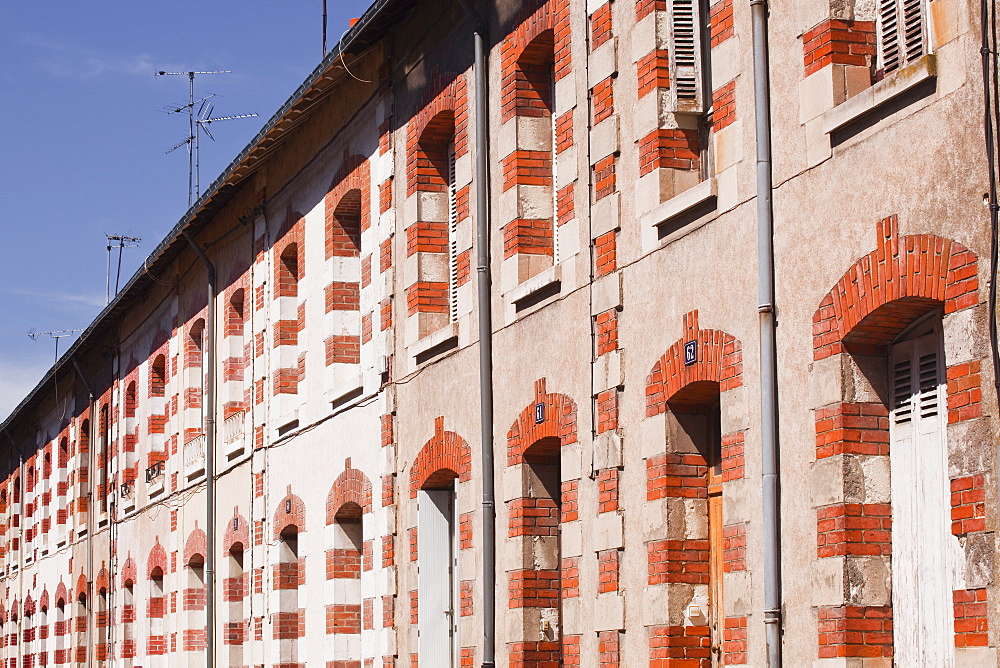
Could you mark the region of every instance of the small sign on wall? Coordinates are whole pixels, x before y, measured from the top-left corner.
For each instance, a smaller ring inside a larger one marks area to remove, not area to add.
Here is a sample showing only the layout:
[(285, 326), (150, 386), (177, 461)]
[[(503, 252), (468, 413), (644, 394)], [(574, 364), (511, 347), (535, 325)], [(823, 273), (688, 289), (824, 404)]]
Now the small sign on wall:
[(684, 362), (685, 366), (690, 366), (698, 361), (698, 344), (697, 340), (691, 340), (684, 343)]
[(545, 405), (543, 402), (535, 403), (535, 420), (536, 424), (542, 423), (545, 419)]

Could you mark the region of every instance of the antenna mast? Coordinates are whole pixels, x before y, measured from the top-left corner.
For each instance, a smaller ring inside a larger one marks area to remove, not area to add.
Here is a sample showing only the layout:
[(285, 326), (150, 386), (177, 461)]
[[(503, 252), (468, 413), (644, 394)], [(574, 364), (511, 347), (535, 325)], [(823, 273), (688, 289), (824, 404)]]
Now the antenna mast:
[(70, 336), (78, 332), (83, 331), (82, 327), (81, 329), (60, 330), (43, 332), (38, 332), (33, 329), (29, 330), (28, 335), (32, 340), (37, 340), (40, 336), (47, 335), (54, 339), (55, 343), (55, 362), (58, 362), (59, 339)]
[[(106, 304), (110, 303), (110, 272), (112, 249), (116, 247), (119, 249), (118, 257), (115, 294), (118, 295), (122, 255), (122, 250), (126, 247), (138, 247), (141, 238), (118, 235), (106, 235), (108, 256), (106, 276)], [(113, 246), (111, 242), (117, 242), (117, 246)]]
[[(167, 113), (178, 113), (186, 110), (189, 117), (189, 133), (187, 138), (167, 151), (168, 154), (186, 144), (189, 156), (188, 185), (188, 209), (193, 203), (200, 195), (200, 134), (202, 130), (214, 141), (206, 126), (212, 122), (240, 118), (256, 117), (257, 113), (214, 118), (211, 115), (214, 108), (209, 105), (206, 113), (206, 103), (214, 94), (195, 100), (195, 75), (232, 73), (232, 71), (224, 70), (220, 71), (156, 72), (156, 76), (187, 76), (189, 83), (189, 98), (187, 104), (167, 108)], [(200, 102), (201, 106), (196, 115), (194, 106)]]

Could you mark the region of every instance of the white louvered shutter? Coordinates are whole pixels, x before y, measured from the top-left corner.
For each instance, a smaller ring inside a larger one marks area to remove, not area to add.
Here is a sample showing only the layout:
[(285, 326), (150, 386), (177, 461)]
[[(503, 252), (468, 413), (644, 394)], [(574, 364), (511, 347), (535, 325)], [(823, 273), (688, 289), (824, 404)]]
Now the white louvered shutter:
[(417, 532), (418, 550), (418, 647), (421, 665), (448, 668), (454, 667), (455, 613), (455, 580), (457, 571), (455, 567), (455, 494), (453, 490), (418, 490), (418, 528)]
[(878, 24), (879, 56), (878, 69), (884, 74), (888, 74), (914, 61), (926, 53), (925, 0), (879, 0)]
[(458, 317), (457, 280), (458, 276), (457, 257), (457, 196), (455, 168), (456, 164), (454, 145), (452, 142), (448, 149), (448, 166), (447, 185), (448, 207), (448, 243), (449, 265), (449, 307), (450, 319), (453, 323)]
[(890, 416), (890, 481), (892, 500), (892, 598), (894, 614), (894, 641), (896, 665), (949, 668), (954, 665), (952, 591), (954, 587), (955, 551), (958, 545), (950, 530), (950, 488), (945, 435), (946, 413), (942, 343), (938, 332), (893, 345), (890, 369), (891, 409)]
[(683, 112), (699, 113), (703, 111), (701, 83), (701, 48), (700, 28), (701, 20), (698, 0), (671, 0), (670, 24), (671, 28), (671, 88), (673, 95), (674, 111)]

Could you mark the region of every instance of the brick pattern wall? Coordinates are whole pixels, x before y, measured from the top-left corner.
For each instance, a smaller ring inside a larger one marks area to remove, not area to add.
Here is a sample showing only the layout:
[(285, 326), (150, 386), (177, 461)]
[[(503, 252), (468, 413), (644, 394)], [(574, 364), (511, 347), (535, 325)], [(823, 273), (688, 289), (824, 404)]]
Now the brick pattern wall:
[(805, 71), (804, 75), (808, 76), (831, 64), (847, 65), (870, 68), (876, 51), (876, 24), (872, 21), (854, 21), (830, 18), (821, 22), (802, 35)]

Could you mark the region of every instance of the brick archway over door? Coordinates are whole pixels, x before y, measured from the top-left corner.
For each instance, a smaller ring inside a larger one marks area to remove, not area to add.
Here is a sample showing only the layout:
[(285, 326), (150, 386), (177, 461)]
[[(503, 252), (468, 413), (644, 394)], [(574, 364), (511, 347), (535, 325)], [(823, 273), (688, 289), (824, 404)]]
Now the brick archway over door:
[[(813, 317), (813, 355), (815, 362), (841, 355), (848, 359), (832, 367), (813, 365), (811, 374), (842, 373), (843, 364), (857, 364), (857, 359), (882, 360), (888, 365), (889, 346), (907, 326), (922, 315), (940, 307), (947, 315), (978, 305), (978, 257), (957, 241), (930, 234), (900, 235), (895, 214), (877, 222), (876, 248), (855, 262), (824, 297)], [(828, 563), (838, 559), (846, 577), (858, 560), (871, 565), (883, 560), (881, 567), (891, 574), (892, 536), (892, 499), (867, 493), (860, 502), (854, 489), (876, 489), (866, 482), (867, 470), (858, 463), (867, 462), (869, 468), (879, 463), (889, 472), (889, 408), (881, 399), (862, 398), (841, 388), (840, 395), (815, 408), (816, 449), (815, 471), (844, 471), (843, 486), (817, 508), (817, 558)], [(818, 657), (894, 657), (891, 588), (876, 596), (857, 586), (844, 595), (842, 604), (818, 606)], [(947, 367), (949, 423), (979, 417), (979, 361)], [(974, 405), (952, 409), (957, 400), (974, 394)], [(955, 593), (955, 613), (958, 617), (960, 596), (970, 592), (958, 589)], [(964, 533), (964, 524), (953, 530), (954, 534)], [(952, 490), (963, 479), (952, 479)]]
[(854, 264), (823, 299), (813, 318), (814, 359), (818, 360), (845, 351), (871, 353), (875, 347), (886, 345), (915, 316), (942, 302), (946, 314), (975, 305), (978, 301), (978, 262), (976, 254), (957, 242), (931, 234), (899, 236), (897, 215), (879, 221), (877, 228), (877, 248)]
[(410, 480), (410, 496), (415, 499), (419, 489), (437, 484), (437, 478), (442, 472), (454, 474), (461, 483), (471, 480), (471, 449), (462, 437), (456, 433), (444, 430), (444, 416), (435, 419), (434, 435), (422, 448), (416, 457), (411, 467)]

